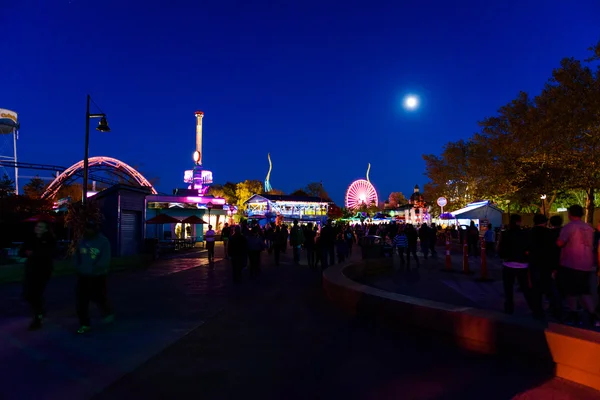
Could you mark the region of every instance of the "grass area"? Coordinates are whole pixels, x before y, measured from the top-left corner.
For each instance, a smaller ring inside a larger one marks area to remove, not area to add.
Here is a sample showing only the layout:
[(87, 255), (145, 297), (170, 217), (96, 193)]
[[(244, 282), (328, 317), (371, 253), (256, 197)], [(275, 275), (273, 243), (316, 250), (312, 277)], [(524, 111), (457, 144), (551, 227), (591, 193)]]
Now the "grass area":
[[(141, 254), (140, 255), (136, 255), (120, 257), (116, 257), (111, 260), (110, 272), (116, 272), (130, 270), (141, 269), (145, 268), (151, 264), (151, 258), (149, 255)], [(0, 283), (19, 282), (23, 280), (24, 267), (24, 263), (17, 264), (5, 265), (0, 266)], [(53, 277), (69, 275), (75, 274), (75, 270), (69, 257), (67, 259), (55, 261), (54, 268)]]

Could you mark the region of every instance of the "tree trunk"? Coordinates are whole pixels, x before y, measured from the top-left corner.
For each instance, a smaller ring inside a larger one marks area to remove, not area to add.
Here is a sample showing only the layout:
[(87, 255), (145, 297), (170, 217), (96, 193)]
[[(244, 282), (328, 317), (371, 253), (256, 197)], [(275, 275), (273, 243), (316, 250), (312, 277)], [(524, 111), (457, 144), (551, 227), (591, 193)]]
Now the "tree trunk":
[(593, 224), (594, 215), (595, 207), (595, 189), (593, 188), (589, 188), (591, 189), (586, 190), (586, 219), (585, 221), (590, 224)]

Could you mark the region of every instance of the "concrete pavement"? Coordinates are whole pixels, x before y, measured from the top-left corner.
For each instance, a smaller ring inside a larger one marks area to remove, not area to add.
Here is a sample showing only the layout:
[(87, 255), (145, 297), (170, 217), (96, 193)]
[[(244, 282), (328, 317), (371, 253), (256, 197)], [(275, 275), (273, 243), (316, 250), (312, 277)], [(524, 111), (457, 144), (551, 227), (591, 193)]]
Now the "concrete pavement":
[(50, 315), (44, 331), (26, 332), (26, 309), (20, 305), (17, 285), (0, 285), (0, 316), (0, 381), (3, 399), (117, 399), (177, 399), (181, 398), (230, 399), (244, 398), (277, 399), (323, 398), (382, 399), (600, 399), (598, 392), (555, 378), (545, 368), (519, 360), (507, 360), (468, 353), (449, 343), (436, 341), (414, 332), (397, 332), (369, 321), (345, 315), (329, 303), (322, 293), (320, 273), (292, 264), (287, 254), (279, 268), (270, 265), (268, 256), (263, 254), (264, 272), (258, 279), (233, 286), (225, 261), (216, 263), (215, 268), (208, 267), (203, 259), (174, 259), (147, 270), (115, 274), (111, 279), (111, 296), (118, 312), (118, 322), (112, 327), (97, 326), (92, 335), (81, 337), (72, 333), (77, 326), (73, 308), (73, 278), (57, 278), (48, 289)]
[(148, 270), (115, 273), (109, 279), (109, 295), (117, 313), (117, 322), (110, 326), (101, 326), (94, 305), (91, 306), (92, 316), (97, 316), (93, 330), (89, 335), (79, 336), (74, 333), (78, 326), (74, 308), (75, 277), (63, 277), (52, 279), (46, 291), (48, 316), (41, 332), (27, 332), (30, 319), (28, 308), (20, 301), (21, 289), (20, 284), (6, 284), (0, 287), (0, 385), (3, 389), (1, 399), (87, 399), (167, 346), (199, 326), (222, 309), (229, 275), (224, 265), (209, 267), (206, 258), (199, 258), (196, 252), (196, 258), (184, 258), (158, 262)]
[(522, 360), (512, 360), (473, 354), (457, 348), (451, 343), (434, 340), (414, 332), (398, 332), (370, 321), (343, 314), (326, 299), (321, 288), (321, 276), (303, 266), (293, 266), (288, 260), (279, 268), (268, 268), (263, 276), (250, 284), (240, 285), (232, 295), (223, 312), (105, 390), (97, 399), (129, 399), (135, 396), (146, 399), (198, 398), (207, 399), (329, 399), (334, 398), (357, 399), (563, 399), (600, 399), (600, 392), (552, 377), (552, 373), (545, 367)]

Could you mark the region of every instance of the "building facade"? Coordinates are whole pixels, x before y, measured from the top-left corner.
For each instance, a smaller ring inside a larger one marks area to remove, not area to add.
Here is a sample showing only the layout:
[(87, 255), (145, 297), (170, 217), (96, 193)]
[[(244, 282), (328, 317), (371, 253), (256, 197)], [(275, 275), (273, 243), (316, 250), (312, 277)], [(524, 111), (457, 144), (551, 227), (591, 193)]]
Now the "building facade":
[(310, 197), (285, 195), (255, 194), (244, 203), (247, 207), (247, 216), (249, 219), (258, 220), (265, 223), (273, 223), (278, 219), (288, 223), (297, 220), (304, 223), (311, 222), (323, 225), (327, 220), (330, 203), (318, 197)]

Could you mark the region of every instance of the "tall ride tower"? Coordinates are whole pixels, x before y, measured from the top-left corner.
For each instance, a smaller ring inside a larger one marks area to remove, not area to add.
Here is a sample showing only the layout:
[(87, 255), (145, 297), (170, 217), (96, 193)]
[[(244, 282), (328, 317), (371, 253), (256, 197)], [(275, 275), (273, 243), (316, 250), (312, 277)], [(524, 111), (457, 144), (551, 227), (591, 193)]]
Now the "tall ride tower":
[(184, 182), (190, 184), (188, 189), (198, 190), (198, 195), (204, 195), (213, 181), (212, 172), (203, 169), (202, 162), (203, 155), (202, 150), (202, 141), (203, 137), (202, 126), (204, 113), (201, 111), (195, 111), (196, 121), (196, 141), (195, 150), (193, 154), (193, 159), (195, 164), (193, 170), (185, 171)]

